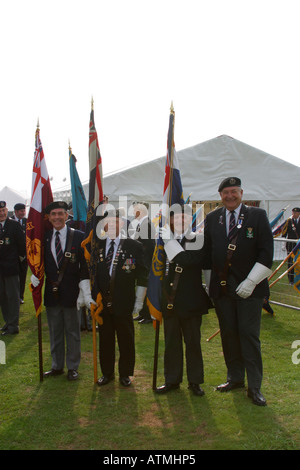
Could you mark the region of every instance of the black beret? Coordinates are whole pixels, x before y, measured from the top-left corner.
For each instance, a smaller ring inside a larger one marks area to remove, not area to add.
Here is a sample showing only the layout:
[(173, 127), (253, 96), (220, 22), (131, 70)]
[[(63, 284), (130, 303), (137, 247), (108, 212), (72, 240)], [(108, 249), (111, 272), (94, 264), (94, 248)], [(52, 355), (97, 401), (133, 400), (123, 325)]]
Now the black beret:
[(291, 210), (295, 212), (300, 212), (300, 208), (298, 207), (296, 207)]
[(2, 208), (6, 207), (6, 202), (4, 201), (0, 201), (0, 208)]
[(56, 209), (64, 209), (66, 212), (68, 209), (68, 205), (66, 202), (62, 201), (55, 201), (51, 203), (45, 208), (45, 213), (48, 214), (53, 210)]
[(221, 182), (218, 189), (218, 192), (221, 192), (224, 188), (228, 187), (232, 187), (236, 186), (241, 187), (241, 181), (239, 178), (235, 177), (228, 177)]
[(26, 208), (25, 205), (26, 204), (21, 203), (17, 203), (16, 205), (15, 203), (14, 210), (21, 210)]

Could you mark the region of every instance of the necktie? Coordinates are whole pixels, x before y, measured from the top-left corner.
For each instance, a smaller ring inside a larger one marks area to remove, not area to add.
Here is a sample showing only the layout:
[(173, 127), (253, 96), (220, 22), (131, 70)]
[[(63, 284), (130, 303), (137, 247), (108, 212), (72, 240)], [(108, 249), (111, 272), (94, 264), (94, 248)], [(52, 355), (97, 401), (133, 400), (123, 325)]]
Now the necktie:
[(63, 254), (61, 245), (60, 240), (59, 231), (56, 232), (55, 245), (56, 255), (58, 267), (60, 268), (62, 263), (63, 258)]
[(228, 236), (229, 240), (231, 241), (234, 235), (234, 230), (236, 225), (235, 216), (235, 210), (231, 211), (229, 223)]
[(106, 256), (106, 262), (108, 270), (110, 270), (110, 268), (114, 252), (114, 240), (112, 240), (110, 244), (110, 246)]

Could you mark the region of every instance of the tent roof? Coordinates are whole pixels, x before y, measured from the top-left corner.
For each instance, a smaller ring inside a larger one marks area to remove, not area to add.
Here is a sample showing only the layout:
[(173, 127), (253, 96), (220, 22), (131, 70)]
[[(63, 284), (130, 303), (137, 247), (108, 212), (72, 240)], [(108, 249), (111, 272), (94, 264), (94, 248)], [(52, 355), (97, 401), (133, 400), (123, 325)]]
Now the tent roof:
[(0, 200), (5, 201), (6, 201), (6, 204), (9, 211), (13, 211), (14, 209), (14, 205), (17, 203), (23, 203), (26, 205), (28, 201), (28, 198), (23, 194), (19, 193), (13, 189), (12, 189), (7, 186), (5, 186), (0, 192)]
[[(300, 201), (300, 168), (285, 161), (226, 135), (223, 135), (177, 152), (184, 195), (184, 199), (192, 192), (191, 200), (201, 201), (218, 200), (220, 199), (217, 189), (221, 180), (229, 176), (236, 176), (241, 178), (244, 192), (243, 200), (259, 200), (278, 201), (283, 199), (288, 200)], [(104, 192), (109, 195), (111, 201), (117, 200), (120, 196), (126, 196), (130, 200), (161, 201), (165, 166), (165, 156), (154, 160), (104, 176)]]

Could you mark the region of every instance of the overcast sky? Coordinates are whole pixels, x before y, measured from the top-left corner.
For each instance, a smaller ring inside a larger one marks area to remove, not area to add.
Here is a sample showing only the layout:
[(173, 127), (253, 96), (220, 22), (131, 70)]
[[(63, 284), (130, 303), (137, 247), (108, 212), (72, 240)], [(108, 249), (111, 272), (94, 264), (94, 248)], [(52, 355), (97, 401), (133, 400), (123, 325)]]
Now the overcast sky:
[(94, 100), (95, 121), (103, 163), (103, 174), (165, 155), (170, 105), (172, 100), (175, 108), (175, 146), (179, 150), (225, 134), (299, 166), (300, 84), (299, 51), (300, 37), (298, 0), (179, 0), (87, 0), (83, 1), (73, 0), (17, 0), (10, 2), (0, 0), (1, 79), (0, 144), (1, 161), (0, 190), (5, 186), (31, 194), (31, 180), (37, 119), (40, 124), (40, 134), (49, 175), (53, 177), (52, 189), (60, 188), (69, 182), (69, 141), (77, 161), (77, 168), (82, 182), (88, 181), (88, 133), (92, 95)]

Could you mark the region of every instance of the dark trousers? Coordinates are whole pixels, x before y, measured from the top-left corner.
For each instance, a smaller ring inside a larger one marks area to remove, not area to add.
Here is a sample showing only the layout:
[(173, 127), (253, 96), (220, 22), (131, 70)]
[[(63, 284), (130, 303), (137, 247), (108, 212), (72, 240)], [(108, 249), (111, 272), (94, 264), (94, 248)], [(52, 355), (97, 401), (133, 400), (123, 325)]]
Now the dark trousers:
[(11, 333), (18, 331), (19, 325), (20, 298), (20, 288), (19, 275), (7, 276), (3, 276), (1, 273), (0, 278), (0, 304), (3, 316), (5, 323), (4, 327)]
[(182, 382), (183, 374), (184, 355), (183, 346), (183, 339), (185, 344), (186, 366), (187, 378), (190, 383), (199, 384), (203, 383), (204, 379), (203, 364), (203, 360), (201, 346), (201, 335), (200, 331), (202, 320), (202, 315), (188, 318), (181, 318), (175, 313), (164, 316), (164, 330), (165, 342), (164, 367), (165, 383), (178, 384)]
[(26, 259), (19, 263), (20, 271), (20, 299), (24, 300), (24, 296), (26, 281), (27, 272), (28, 268), (27, 260)]
[(260, 340), (259, 338), (260, 334), (261, 312), (264, 299), (254, 298), (243, 299), (234, 294), (232, 295), (223, 295), (218, 299), (214, 299), (214, 303), (219, 322), (224, 356), (227, 369), (227, 381), (240, 382), (244, 381), (246, 371), (249, 388), (260, 388), (262, 380), (263, 371)]
[(103, 312), (103, 324), (98, 326), (99, 334), (99, 360), (103, 376), (109, 376), (114, 373), (115, 361), (115, 339), (117, 336), (117, 340), (119, 349), (119, 359), (118, 363), (119, 375), (121, 377), (133, 376), (134, 373), (135, 357), (134, 326), (132, 316), (118, 316), (112, 313), (107, 312)]

